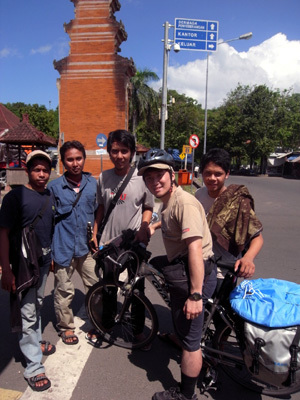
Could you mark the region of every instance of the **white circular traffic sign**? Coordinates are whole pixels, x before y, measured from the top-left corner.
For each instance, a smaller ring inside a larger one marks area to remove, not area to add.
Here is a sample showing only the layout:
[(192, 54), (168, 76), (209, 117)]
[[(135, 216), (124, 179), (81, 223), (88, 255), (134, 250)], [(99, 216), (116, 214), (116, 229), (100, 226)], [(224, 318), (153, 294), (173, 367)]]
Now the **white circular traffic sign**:
[(196, 134), (192, 134), (194, 135), (191, 135), (189, 139), (189, 143), (192, 148), (197, 148), (199, 144), (200, 141), (198, 136)]

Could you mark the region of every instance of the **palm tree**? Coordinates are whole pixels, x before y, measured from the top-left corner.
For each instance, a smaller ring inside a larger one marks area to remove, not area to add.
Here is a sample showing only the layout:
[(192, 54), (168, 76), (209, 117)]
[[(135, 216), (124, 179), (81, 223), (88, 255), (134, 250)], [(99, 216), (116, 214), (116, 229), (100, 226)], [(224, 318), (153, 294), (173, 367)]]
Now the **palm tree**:
[(138, 124), (140, 120), (148, 116), (152, 107), (157, 107), (158, 94), (155, 90), (148, 86), (149, 81), (158, 81), (159, 79), (156, 73), (153, 72), (148, 69), (143, 69), (136, 72), (135, 76), (131, 78), (132, 90), (129, 109), (130, 115), (130, 120), (131, 130), (136, 138), (136, 131)]

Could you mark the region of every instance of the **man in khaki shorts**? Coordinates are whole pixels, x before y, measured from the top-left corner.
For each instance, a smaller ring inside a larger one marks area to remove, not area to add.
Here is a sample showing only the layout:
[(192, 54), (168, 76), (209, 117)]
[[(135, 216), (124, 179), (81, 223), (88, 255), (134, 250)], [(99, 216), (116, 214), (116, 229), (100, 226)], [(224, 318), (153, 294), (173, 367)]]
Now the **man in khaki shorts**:
[(170, 400), (174, 399), (183, 400), (191, 399), (196, 400), (195, 388), (202, 365), (202, 356), (200, 345), (204, 313), (204, 307), (207, 300), (214, 292), (216, 285), (216, 268), (212, 258), (212, 241), (210, 232), (207, 224), (203, 207), (194, 197), (177, 186), (175, 180), (175, 174), (173, 169), (174, 163), (172, 156), (163, 150), (157, 149), (151, 149), (140, 160), (138, 174), (142, 176), (150, 192), (162, 201), (161, 222), (156, 223), (149, 227), (152, 235), (156, 229), (161, 228), (167, 255), (156, 257), (150, 261), (154, 266), (162, 271), (170, 289), (172, 315), (175, 331), (182, 347), (181, 370), (181, 382), (179, 387), (155, 393), (151, 400)]

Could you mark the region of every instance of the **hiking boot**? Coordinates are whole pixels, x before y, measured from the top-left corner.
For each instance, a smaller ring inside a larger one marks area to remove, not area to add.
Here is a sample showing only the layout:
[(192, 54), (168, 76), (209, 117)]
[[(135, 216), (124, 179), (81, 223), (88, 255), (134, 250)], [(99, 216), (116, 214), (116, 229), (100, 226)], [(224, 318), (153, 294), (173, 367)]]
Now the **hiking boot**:
[[(180, 391), (179, 387), (176, 388), (172, 387), (170, 389), (162, 392), (158, 392), (153, 395), (152, 400), (188, 400)], [(196, 394), (194, 394), (191, 400), (198, 400)]]

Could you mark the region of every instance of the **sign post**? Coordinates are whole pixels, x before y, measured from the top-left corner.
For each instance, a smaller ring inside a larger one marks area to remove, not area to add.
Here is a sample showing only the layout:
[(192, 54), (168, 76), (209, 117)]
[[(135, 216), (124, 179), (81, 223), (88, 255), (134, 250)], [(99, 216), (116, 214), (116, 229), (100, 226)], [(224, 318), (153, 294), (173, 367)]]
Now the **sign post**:
[(194, 171), (194, 156), (195, 148), (197, 148), (200, 142), (199, 138), (196, 134), (192, 134), (189, 139), (189, 143), (192, 149), (193, 149), (192, 156), (192, 175)]
[(101, 171), (99, 172), (102, 172), (103, 168), (102, 159), (102, 155), (107, 153), (105, 149), (104, 151), (104, 147), (106, 147), (107, 143), (107, 137), (105, 134), (101, 133), (99, 133), (96, 138), (96, 144), (103, 150), (96, 150), (96, 153), (97, 155), (100, 154), (100, 167)]
[(180, 45), (180, 50), (208, 51), (217, 51), (218, 36), (218, 32), (219, 22), (217, 21), (202, 20), (179, 18), (175, 18), (175, 37), (174, 42)]
[(185, 168), (184, 168), (186, 171), (187, 167), (187, 155), (192, 153), (192, 149), (191, 146), (187, 145), (183, 145), (182, 152), (183, 153), (185, 154)]

